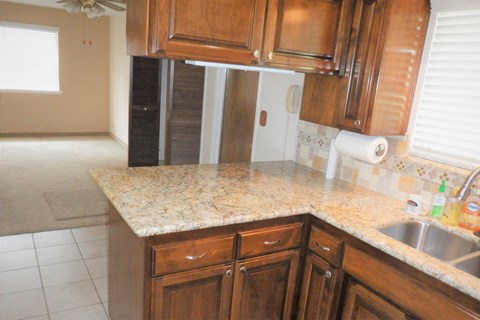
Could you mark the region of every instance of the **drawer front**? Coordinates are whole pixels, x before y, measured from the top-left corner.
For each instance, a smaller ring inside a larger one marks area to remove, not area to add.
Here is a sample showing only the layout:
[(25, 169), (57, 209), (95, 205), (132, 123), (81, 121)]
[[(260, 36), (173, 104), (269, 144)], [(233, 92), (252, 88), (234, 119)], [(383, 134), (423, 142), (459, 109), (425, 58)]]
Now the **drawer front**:
[(240, 242), (239, 258), (243, 258), (270, 253), (285, 250), (292, 249), (300, 246), (303, 223), (295, 223), (292, 224), (243, 232), (239, 232)]
[(233, 255), (234, 235), (227, 235), (229, 236), (214, 237), (203, 239), (175, 243), (163, 245), (158, 245), (153, 247), (153, 262), (154, 266), (153, 270), (154, 276), (182, 271), (233, 261)]
[(327, 261), (337, 266), (340, 266), (342, 255), (342, 250), (343, 242), (330, 235), (324, 231), (317, 227), (312, 226), (309, 242), (309, 249), (317, 255), (321, 257)]

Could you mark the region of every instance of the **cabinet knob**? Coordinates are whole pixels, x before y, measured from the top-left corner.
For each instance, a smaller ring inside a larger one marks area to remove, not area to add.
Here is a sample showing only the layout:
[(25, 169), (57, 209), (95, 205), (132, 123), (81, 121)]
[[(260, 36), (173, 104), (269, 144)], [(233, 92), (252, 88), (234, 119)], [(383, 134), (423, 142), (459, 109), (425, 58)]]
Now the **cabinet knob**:
[(259, 58), (260, 54), (259, 50), (255, 50), (253, 53), (253, 55), (255, 58)]
[(269, 52), (267, 56), (269, 60), (273, 60), (273, 52)]
[(241, 267), (240, 270), (241, 273), (246, 273), (247, 271), (246, 267)]
[(328, 270), (325, 274), (325, 277), (329, 279), (332, 277), (332, 273), (329, 271)]
[(226, 271), (225, 275), (228, 279), (229, 278), (233, 275), (232, 269), (231, 271), (230, 269)]
[(354, 123), (355, 127), (360, 128), (361, 124), (361, 120), (358, 120), (358, 119), (354, 121)]

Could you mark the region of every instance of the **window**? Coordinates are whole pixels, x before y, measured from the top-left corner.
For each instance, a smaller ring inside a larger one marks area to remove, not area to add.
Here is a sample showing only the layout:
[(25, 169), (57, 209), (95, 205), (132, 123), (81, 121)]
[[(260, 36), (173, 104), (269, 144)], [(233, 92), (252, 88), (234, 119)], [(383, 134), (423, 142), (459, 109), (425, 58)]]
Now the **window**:
[(419, 99), (411, 127), (411, 134), (410, 153), (417, 156), (469, 169), (480, 166), (480, 10), (469, 10), (471, 11), (437, 13), (435, 27)]
[(9, 91), (26, 91), (55, 92), (59, 92), (59, 65), (58, 42), (58, 29), (48, 27), (16, 24), (10, 23), (0, 22), (0, 90)]

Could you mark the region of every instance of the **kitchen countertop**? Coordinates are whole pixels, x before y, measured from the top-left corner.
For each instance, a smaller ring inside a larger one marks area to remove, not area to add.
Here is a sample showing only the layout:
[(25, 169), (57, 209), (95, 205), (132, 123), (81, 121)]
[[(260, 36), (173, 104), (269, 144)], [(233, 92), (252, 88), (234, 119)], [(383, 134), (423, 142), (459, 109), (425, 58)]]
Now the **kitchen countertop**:
[[(289, 161), (276, 162), (150, 167), (111, 169), (97, 169), (90, 171), (93, 177), (116, 209), (137, 236), (143, 237), (181, 231), (185, 231), (307, 213), (311, 214), (461, 291), (480, 301), (480, 280), (448, 264), (412, 248), (378, 232), (377, 228), (395, 223), (414, 219), (429, 220), (438, 225), (439, 223), (427, 217), (414, 217), (404, 213), (404, 203), (400, 201), (338, 179), (326, 180), (324, 174), (308, 167)], [(442, 227), (468, 238), (474, 239), (472, 233), (460, 228)]]

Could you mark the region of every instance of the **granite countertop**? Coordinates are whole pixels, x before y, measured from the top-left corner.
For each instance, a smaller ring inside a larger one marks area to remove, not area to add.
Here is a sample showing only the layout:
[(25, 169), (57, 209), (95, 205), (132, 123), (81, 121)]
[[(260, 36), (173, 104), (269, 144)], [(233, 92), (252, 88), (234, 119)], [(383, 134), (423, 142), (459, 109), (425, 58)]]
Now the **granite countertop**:
[[(269, 162), (209, 165), (173, 166), (91, 170), (91, 174), (114, 206), (137, 236), (142, 237), (273, 218), (308, 213), (313, 215), (461, 291), (480, 301), (480, 280), (448, 264), (414, 249), (378, 232), (377, 228), (395, 223), (414, 219), (429, 220), (438, 225), (439, 223), (427, 217), (414, 217), (404, 213), (404, 203), (400, 201), (337, 179), (327, 181), (323, 173), (290, 161)], [(460, 235), (474, 239), (472, 233), (460, 228), (442, 227)]]

